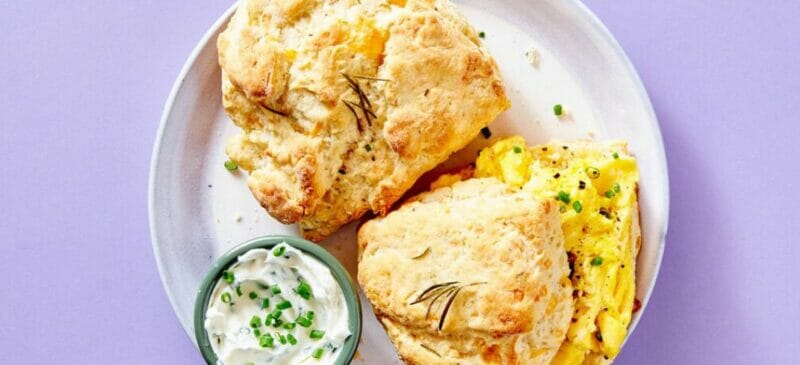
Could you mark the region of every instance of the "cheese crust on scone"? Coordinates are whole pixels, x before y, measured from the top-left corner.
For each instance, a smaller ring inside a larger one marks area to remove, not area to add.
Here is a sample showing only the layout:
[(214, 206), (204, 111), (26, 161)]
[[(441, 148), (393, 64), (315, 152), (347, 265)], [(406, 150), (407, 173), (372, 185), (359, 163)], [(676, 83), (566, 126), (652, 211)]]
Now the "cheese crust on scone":
[(359, 252), (358, 280), (403, 360), (409, 364), (549, 364), (564, 339), (573, 312), (572, 289), (557, 204), (550, 200), (538, 200), (529, 192), (518, 190), (491, 177), (454, 183), (417, 196), (386, 216), (373, 219), (364, 224), (358, 232)]
[(480, 130), (510, 106), (496, 64), (481, 43), (476, 32), (447, 0), (242, 0), (226, 30), (218, 38), (219, 61), (222, 69), (223, 104), (226, 112), (241, 131), (225, 148), (229, 158), (249, 173), (248, 185), (254, 196), (271, 215), (283, 223), (298, 223), (305, 238), (318, 241), (369, 211), (384, 215), (421, 175), (446, 159), (450, 154), (466, 145)]

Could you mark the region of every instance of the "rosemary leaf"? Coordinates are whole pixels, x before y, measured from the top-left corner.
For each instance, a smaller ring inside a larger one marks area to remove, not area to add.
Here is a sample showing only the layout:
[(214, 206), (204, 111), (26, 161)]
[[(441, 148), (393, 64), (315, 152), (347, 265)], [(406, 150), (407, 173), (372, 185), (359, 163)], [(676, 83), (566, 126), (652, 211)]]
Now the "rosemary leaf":
[(411, 258), (415, 260), (416, 260), (421, 258), (425, 256), (432, 251), (430, 247), (427, 247), (422, 253), (414, 257)]
[(431, 352), (436, 355), (436, 356), (441, 358), (441, 355), (437, 352), (431, 348), (424, 344), (420, 344), (421, 346), (422, 347), (428, 351)]

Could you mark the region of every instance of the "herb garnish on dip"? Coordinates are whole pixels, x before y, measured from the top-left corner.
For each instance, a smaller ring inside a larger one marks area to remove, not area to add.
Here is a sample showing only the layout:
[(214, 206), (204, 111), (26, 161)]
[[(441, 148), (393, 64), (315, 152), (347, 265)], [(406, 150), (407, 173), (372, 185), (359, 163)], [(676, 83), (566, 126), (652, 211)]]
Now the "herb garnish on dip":
[(220, 363), (228, 365), (241, 364), (332, 364), (345, 341), (351, 334), (348, 324), (348, 310), (343, 292), (329, 268), (314, 258), (282, 242), (270, 250), (264, 249), (253, 249), (245, 253), (221, 275), (213, 291), (206, 311), (204, 327)]

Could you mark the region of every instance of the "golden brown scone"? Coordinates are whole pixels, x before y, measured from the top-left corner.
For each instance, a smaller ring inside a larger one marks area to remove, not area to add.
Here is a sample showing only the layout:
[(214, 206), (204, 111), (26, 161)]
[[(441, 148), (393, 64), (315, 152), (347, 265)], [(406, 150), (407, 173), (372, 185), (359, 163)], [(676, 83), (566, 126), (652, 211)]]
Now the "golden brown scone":
[(218, 38), (219, 61), (223, 72), (223, 106), (242, 133), (231, 140), (226, 150), (229, 157), (249, 173), (248, 184), (256, 199), (276, 218), (285, 223), (299, 222), (305, 237), (317, 241), (370, 210), (384, 215), (421, 174), (431, 169), (466, 144), (509, 105), (495, 62), (482, 46), (474, 30), (447, 0), (243, 0), (225, 31)]
[[(536, 200), (532, 194), (515, 189), (493, 178), (482, 178), (459, 182), (419, 195), (385, 217), (374, 219), (364, 224), (358, 233), (359, 253), (358, 280), (403, 360), (410, 364), (549, 364), (565, 336), (573, 310), (567, 258), (556, 203), (550, 200)], [(442, 315), (449, 299), (457, 288), (462, 288), (454, 298), (442, 323)], [(434, 284), (457, 282), (426, 292)], [(447, 293), (441, 288), (454, 288)]]

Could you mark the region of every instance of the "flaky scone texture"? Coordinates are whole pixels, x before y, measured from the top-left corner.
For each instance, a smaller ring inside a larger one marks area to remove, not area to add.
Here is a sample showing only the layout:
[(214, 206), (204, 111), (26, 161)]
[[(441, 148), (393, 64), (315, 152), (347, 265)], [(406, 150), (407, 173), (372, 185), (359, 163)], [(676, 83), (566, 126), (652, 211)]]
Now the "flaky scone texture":
[[(556, 202), (536, 200), (531, 193), (515, 189), (493, 178), (481, 178), (459, 182), (419, 195), (385, 217), (376, 218), (364, 224), (358, 232), (359, 251), (358, 280), (403, 360), (409, 364), (549, 364), (565, 336), (573, 309), (568, 265)], [(436, 284), (450, 283), (461, 290), (454, 296), (452, 291), (420, 301)]]
[(496, 64), (480, 43), (476, 33), (448, 0), (243, 0), (226, 29), (218, 38), (219, 61), (222, 68), (223, 105), (228, 115), (243, 132), (231, 140), (225, 152), (248, 173), (248, 185), (255, 197), (272, 216), (285, 223), (299, 223), (305, 238), (318, 241), (370, 210), (384, 215), (421, 174), (431, 169), (466, 144), (509, 105)]

